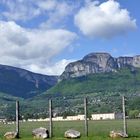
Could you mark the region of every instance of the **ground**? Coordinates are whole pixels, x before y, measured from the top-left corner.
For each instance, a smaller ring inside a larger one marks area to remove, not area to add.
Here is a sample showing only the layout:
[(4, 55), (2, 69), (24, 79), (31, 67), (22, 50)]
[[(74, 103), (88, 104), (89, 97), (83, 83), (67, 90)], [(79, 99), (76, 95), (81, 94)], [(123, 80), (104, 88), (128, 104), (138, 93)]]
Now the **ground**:
[[(84, 134), (84, 121), (76, 121), (58, 122), (54, 122), (53, 125), (53, 136), (54, 136), (52, 140), (65, 140), (64, 136), (64, 132), (69, 129), (72, 128), (81, 132), (82, 136), (81, 136), (80, 140), (111, 140), (113, 139), (109, 138), (109, 132), (112, 130), (122, 130), (123, 126), (123, 124), (122, 120), (110, 120), (106, 121), (89, 121), (89, 133), (88, 131), (89, 137), (85, 137)], [(35, 128), (41, 127), (45, 127), (49, 128), (49, 122), (23, 122), (25, 123), (20, 123), (20, 134), (21, 140), (33, 140), (32, 135), (32, 130)], [(140, 140), (140, 119), (138, 120), (127, 120), (128, 127), (128, 131), (129, 137), (127, 140)], [(0, 124), (0, 139), (2, 140), (4, 139), (3, 136), (5, 132), (15, 130), (15, 125), (13, 124)], [(120, 138), (119, 140), (121, 140)]]

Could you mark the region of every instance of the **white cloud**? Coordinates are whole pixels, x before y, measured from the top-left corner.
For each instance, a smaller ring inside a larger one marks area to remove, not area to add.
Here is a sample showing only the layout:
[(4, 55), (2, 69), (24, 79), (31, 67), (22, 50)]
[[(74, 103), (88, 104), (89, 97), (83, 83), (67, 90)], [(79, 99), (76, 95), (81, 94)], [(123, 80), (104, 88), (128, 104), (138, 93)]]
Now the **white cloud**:
[(15, 1), (8, 0), (4, 0), (0, 2), (1, 3), (7, 8), (1, 12), (1, 14), (3, 17), (9, 19), (7, 20), (12, 20), (16, 21), (19, 20), (23, 21), (28, 20), (40, 15), (41, 13), (41, 9), (36, 5), (37, 4), (32, 1), (34, 0), (13, 0)]
[(73, 42), (77, 37), (78, 36), (74, 33), (63, 29), (51, 30), (31, 29), (27, 29), (22, 27), (18, 25), (14, 22), (8, 22), (0, 21), (0, 57), (1, 55), (0, 63), (19, 67), (26, 68), (26, 67), (34, 71), (33, 68), (34, 68), (36, 73), (36, 69), (40, 70), (41, 73), (41, 68), (43, 65), (44, 69), (48, 69), (47, 66), (49, 63), (49, 61), (63, 50), (73, 43)]
[(69, 60), (63, 59), (55, 63), (46, 65), (47, 66), (41, 65), (32, 64), (25, 67), (27, 69), (34, 72), (38, 73), (39, 72), (43, 74), (52, 75), (58, 75), (62, 74), (62, 73), (65, 69), (66, 65), (69, 64), (69, 63), (75, 61), (73, 60)]
[(41, 1), (37, 1), (37, 4), (40, 9), (48, 11), (53, 10), (56, 8), (57, 4), (58, 4), (56, 0), (39, 0)]
[[(49, 27), (52, 24), (54, 24), (64, 20), (65, 17), (72, 14), (74, 8), (77, 7), (74, 2), (70, 2), (63, 0), (61, 2), (57, 0), (12, 0), (14, 1), (8, 0), (2, 0), (1, 2), (0, 0), (0, 4), (3, 4), (6, 8), (1, 11), (1, 16), (2, 16), (7, 19), (10, 20), (18, 21), (22, 21), (27, 22), (27, 21), (40, 16), (44, 16), (44, 19), (47, 21), (41, 26), (45, 26)], [(49, 25), (46, 25), (47, 24)]]
[(69, 16), (74, 14), (75, 9), (79, 6), (77, 1), (77, 3), (70, 2), (72, 3), (67, 3), (66, 1), (62, 1), (61, 3), (57, 1), (57, 2), (54, 9), (48, 13), (48, 18), (45, 22), (40, 25), (41, 29), (42, 27), (45, 28), (50, 28), (58, 26), (63, 26), (67, 20)]
[(131, 18), (129, 12), (128, 13), (127, 9), (123, 9), (121, 8), (119, 3), (113, 0), (109, 0), (106, 2), (100, 4), (96, 1), (93, 2), (89, 0), (87, 0), (85, 7), (81, 8), (77, 14), (75, 16), (75, 25), (81, 30), (84, 35), (94, 38), (98, 37), (103, 38), (111, 38), (115, 36), (124, 34), (136, 28), (136, 20)]

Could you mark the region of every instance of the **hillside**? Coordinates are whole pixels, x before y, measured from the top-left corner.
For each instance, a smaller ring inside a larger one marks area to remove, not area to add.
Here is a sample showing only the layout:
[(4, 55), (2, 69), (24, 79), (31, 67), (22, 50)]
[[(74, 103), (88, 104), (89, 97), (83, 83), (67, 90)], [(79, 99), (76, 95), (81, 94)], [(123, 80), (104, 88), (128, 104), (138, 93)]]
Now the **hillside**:
[(82, 113), (83, 111), (83, 98), (87, 96), (90, 104), (89, 109), (90, 112), (96, 112), (100, 113), (109, 112), (122, 112), (121, 104), (122, 106), (121, 97), (124, 94), (127, 98), (127, 111), (134, 110), (139, 110), (139, 106), (138, 102), (140, 101), (140, 61), (139, 56), (129, 57), (125, 57), (113, 58), (110, 54), (106, 53), (91, 53), (86, 56), (81, 60), (76, 61), (71, 63), (66, 66), (65, 70), (59, 78), (59, 82), (55, 86), (51, 88), (46, 92), (36, 97), (33, 99), (42, 102), (51, 98), (53, 99), (54, 107), (58, 108), (62, 111), (57, 111), (59, 112), (73, 115), (75, 112)]
[[(117, 72), (105, 73), (93, 74), (86, 76), (68, 79), (60, 82), (53, 87), (48, 90), (48, 91), (33, 97), (29, 99), (20, 99), (21, 115), (26, 118), (30, 117), (35, 118), (44, 117), (48, 116), (48, 100), (51, 99), (53, 100), (53, 113), (59, 115), (68, 115), (83, 114), (83, 99), (85, 96), (88, 97), (88, 101), (89, 105), (88, 108), (89, 114), (95, 112), (99, 113), (110, 112), (121, 112), (122, 108), (121, 107), (122, 103), (121, 102), (121, 96), (124, 95), (127, 97), (127, 112), (134, 110), (139, 110), (140, 106), (139, 101), (140, 103), (140, 69), (135, 69), (135, 71), (130, 69), (122, 69)], [(17, 98), (10, 96), (7, 97), (7, 94), (2, 94), (1, 98), (2, 98), (1, 106), (1, 110), (0, 114), (6, 116), (9, 118), (13, 118), (15, 113), (15, 101)]]
[(138, 92), (140, 93), (140, 69), (136, 68), (138, 69), (133, 70), (126, 68), (119, 70), (116, 72), (104, 73), (92, 74), (85, 76), (77, 77), (65, 80), (60, 81), (60, 82), (49, 90), (48, 90), (47, 94), (53, 94), (58, 93), (64, 95), (74, 95), (91, 93), (98, 92), (113, 92), (130, 93), (130, 94)]
[[(25, 118), (32, 117), (32, 118), (45, 117), (48, 115), (48, 100), (51, 99), (53, 100), (53, 112), (58, 115), (66, 115), (83, 114), (83, 99), (85, 96), (88, 97), (89, 106), (88, 111), (92, 113), (93, 112), (101, 113), (108, 112), (121, 112), (121, 96), (124, 95), (127, 97), (127, 112), (134, 110), (139, 110), (140, 106), (139, 102), (140, 100), (140, 70), (139, 66), (140, 62), (139, 60), (139, 56), (131, 57), (124, 57), (114, 58), (110, 55), (106, 53), (91, 53), (83, 58), (83, 59), (76, 62), (71, 63), (67, 65), (64, 72), (59, 78), (59, 82), (57, 83), (58, 77), (54, 76), (48, 76), (37, 74), (32, 73), (28, 71), (11, 67), (5, 66), (0, 66), (0, 88), (2, 93), (0, 95), (1, 106), (1, 110), (6, 110), (8, 112), (2, 111), (1, 114), (9, 118), (13, 118), (14, 114), (15, 102), (18, 96), (23, 98), (18, 98), (20, 102), (22, 116), (25, 116)], [(3, 91), (1, 86), (5, 87)]]
[(8, 94), (14, 96), (18, 97), (27, 98), (35, 96), (45, 91), (53, 86), (57, 83), (57, 76), (50, 76), (33, 73), (26, 70), (9, 66), (1, 65), (0, 66), (0, 92)]
[(84, 97), (88, 97), (88, 108), (89, 114), (94, 112), (98, 113), (113, 112), (121, 112), (122, 110), (122, 95), (125, 95), (127, 99), (126, 105), (127, 109), (127, 113), (128, 113), (132, 110), (139, 110), (140, 106), (139, 101), (140, 103), (140, 69), (138, 69), (138, 68), (134, 70), (127, 68), (123, 68), (123, 69), (116, 71), (118, 72), (100, 73), (92, 74), (85, 76), (77, 77), (61, 81), (53, 87), (51, 88), (46, 92), (40, 95), (35, 97), (29, 102), (32, 103), (28, 106), (35, 105), (35, 104), (37, 100), (39, 104), (34, 108), (43, 112), (47, 111), (48, 104), (48, 100), (51, 99), (53, 100), (53, 112), (54, 112), (58, 115), (64, 115), (69, 114), (67, 115), (82, 114), (83, 112), (83, 101)]

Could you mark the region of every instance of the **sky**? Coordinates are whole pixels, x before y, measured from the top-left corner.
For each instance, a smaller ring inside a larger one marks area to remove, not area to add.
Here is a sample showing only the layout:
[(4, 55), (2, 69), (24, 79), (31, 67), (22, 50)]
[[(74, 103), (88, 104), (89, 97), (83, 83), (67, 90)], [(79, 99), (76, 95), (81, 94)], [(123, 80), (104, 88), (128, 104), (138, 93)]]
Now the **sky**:
[(93, 52), (106, 52), (110, 53), (114, 57), (125, 56), (129, 56), (140, 55), (140, 28), (140, 17), (139, 10), (140, 0), (69, 0), (0, 0), (0, 64), (12, 66), (22, 68), (33, 72), (38, 73), (49, 75), (60, 75), (64, 70), (66, 65), (74, 61), (81, 59), (86, 55)]

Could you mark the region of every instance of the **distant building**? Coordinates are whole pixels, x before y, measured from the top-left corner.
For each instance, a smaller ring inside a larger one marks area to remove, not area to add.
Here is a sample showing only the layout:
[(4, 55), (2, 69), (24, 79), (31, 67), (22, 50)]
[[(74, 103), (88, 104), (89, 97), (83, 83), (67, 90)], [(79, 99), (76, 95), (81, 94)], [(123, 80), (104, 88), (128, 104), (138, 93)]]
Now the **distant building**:
[[(91, 120), (109, 120), (118, 119), (122, 119), (122, 113), (116, 113), (118, 114), (114, 113), (104, 113), (102, 114), (92, 114), (91, 116)], [(65, 118), (62, 117), (64, 116), (60, 116), (54, 117), (51, 119), (54, 121), (74, 121), (81, 120), (85, 120), (85, 115), (77, 115), (75, 116), (68, 116)], [(47, 121), (51, 120), (48, 118), (44, 118), (46, 119), (39, 118), (41, 119), (28, 119), (29, 122), (33, 122), (37, 121), (41, 122), (42, 121)], [(88, 120), (90, 119), (88, 118), (87, 118)]]
[[(83, 120), (86, 118), (84, 116), (86, 115), (78, 115), (76, 116), (67, 116), (64, 120), (63, 116), (59, 116), (55, 117), (52, 118), (53, 121), (70, 121), (79, 120)], [(47, 121), (51, 120), (48, 118), (44, 118), (46, 119), (39, 118), (41, 119), (28, 119), (29, 123), (30, 122), (40, 121), (38, 122), (42, 121)]]
[(64, 120), (62, 116), (58, 117), (60, 116), (52, 118), (53, 121), (63, 121)]
[(75, 116), (67, 116), (65, 120), (84, 120), (85, 119), (85, 115), (79, 115)]
[(140, 114), (139, 112), (138, 118), (140, 118)]
[(91, 116), (91, 120), (111, 120), (115, 119), (115, 113), (104, 113), (102, 114), (92, 114)]

